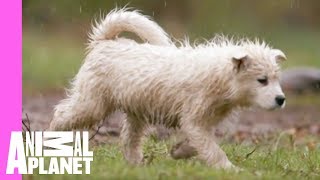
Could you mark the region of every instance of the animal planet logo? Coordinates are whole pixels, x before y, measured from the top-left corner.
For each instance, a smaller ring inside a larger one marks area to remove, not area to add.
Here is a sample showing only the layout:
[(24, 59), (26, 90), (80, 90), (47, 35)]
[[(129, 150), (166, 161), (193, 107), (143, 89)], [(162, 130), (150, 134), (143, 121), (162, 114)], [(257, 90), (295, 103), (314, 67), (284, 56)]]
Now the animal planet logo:
[[(34, 170), (38, 169), (38, 174), (66, 174), (83, 174), (83, 170), (86, 174), (90, 174), (90, 166), (93, 159), (93, 152), (88, 149), (89, 136), (88, 132), (78, 132), (66, 131), (62, 132), (58, 131), (44, 131), (46, 132), (37, 131), (35, 132), (26, 132), (25, 139), (25, 144), (23, 141), (23, 136), (22, 132), (12, 132), (11, 135), (6, 174), (13, 174), (16, 167), (19, 174), (33, 174)], [(71, 145), (65, 145), (65, 143), (73, 144)], [(49, 160), (49, 164), (44, 162)]]

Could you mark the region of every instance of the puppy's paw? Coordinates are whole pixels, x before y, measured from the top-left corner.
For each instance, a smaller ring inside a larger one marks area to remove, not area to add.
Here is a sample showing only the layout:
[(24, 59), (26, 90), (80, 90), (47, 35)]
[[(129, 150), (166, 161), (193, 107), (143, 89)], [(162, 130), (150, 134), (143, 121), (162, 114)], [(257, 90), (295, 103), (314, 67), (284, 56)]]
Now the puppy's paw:
[(197, 155), (196, 149), (189, 145), (188, 139), (183, 141), (173, 146), (170, 152), (171, 157), (174, 159), (187, 159), (192, 157), (196, 155)]

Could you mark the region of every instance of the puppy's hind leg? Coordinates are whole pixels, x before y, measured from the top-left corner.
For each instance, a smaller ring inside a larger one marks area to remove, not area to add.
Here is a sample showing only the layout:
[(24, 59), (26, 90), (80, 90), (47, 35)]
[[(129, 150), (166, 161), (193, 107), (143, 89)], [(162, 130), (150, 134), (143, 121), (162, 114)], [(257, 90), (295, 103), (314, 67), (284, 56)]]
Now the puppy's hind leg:
[(62, 100), (55, 108), (55, 110), (52, 122), (50, 124), (49, 130), (58, 131), (64, 131), (76, 129), (90, 128), (95, 124), (104, 119), (108, 114), (112, 113), (112, 105), (107, 103), (100, 97), (88, 94), (82, 96), (78, 94), (73, 94), (66, 99)]
[(143, 122), (140, 122), (133, 116), (128, 115), (127, 119), (124, 122), (120, 136), (124, 156), (127, 161), (132, 164), (140, 164), (143, 162), (142, 141), (144, 134), (144, 126), (145, 126)]

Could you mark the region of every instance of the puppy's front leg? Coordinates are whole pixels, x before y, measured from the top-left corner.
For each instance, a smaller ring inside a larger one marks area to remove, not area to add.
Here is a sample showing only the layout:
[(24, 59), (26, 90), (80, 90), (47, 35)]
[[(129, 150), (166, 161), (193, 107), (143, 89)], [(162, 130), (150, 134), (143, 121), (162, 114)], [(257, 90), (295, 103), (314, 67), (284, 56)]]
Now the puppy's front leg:
[(197, 122), (195, 122), (195, 119), (187, 118), (188, 119), (183, 119), (183, 121), (181, 124), (182, 131), (186, 134), (189, 140), (190, 145), (195, 148), (198, 153), (198, 157), (209, 165), (217, 168), (230, 169), (236, 168), (228, 159), (225, 153), (214, 141), (213, 137), (211, 135), (210, 137), (210, 132), (206, 128), (201, 126), (201, 123)]

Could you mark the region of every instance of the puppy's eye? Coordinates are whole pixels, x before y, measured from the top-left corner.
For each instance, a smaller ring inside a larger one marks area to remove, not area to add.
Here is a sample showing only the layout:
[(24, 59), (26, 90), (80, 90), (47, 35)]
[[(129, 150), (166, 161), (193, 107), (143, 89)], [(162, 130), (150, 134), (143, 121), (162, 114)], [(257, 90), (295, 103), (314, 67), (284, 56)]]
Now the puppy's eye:
[(268, 83), (268, 78), (266, 77), (258, 79), (257, 80), (258, 82), (263, 85), (267, 85)]

